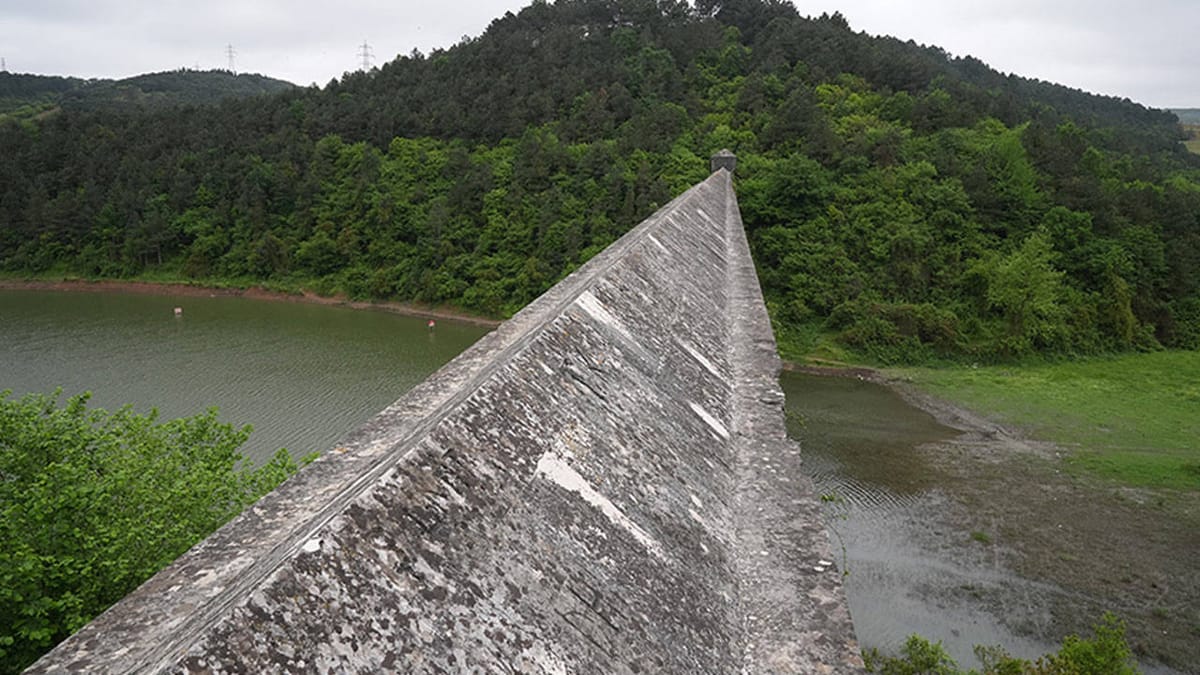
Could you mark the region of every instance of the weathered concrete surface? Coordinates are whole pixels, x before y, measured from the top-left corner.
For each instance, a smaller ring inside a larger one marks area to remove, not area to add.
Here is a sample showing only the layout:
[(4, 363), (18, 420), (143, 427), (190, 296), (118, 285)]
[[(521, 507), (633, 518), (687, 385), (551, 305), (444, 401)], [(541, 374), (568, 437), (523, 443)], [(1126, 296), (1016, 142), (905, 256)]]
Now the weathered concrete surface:
[(721, 170), (667, 206), (357, 431), (345, 442), (192, 550), (33, 666), (31, 672), (484, 672), (613, 673), (856, 672), (859, 664), (846, 605), (810, 483), (800, 470), (799, 454), (784, 434), (777, 357), (727, 170)]

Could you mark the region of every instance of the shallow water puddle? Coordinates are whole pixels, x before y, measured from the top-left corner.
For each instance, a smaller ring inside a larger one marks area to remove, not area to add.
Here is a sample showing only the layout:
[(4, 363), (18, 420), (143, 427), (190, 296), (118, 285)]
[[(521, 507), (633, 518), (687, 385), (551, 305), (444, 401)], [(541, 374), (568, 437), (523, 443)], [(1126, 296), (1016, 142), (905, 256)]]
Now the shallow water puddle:
[[(939, 424), (931, 415), (912, 406), (891, 389), (864, 380), (784, 373), (781, 382), (787, 397), (788, 433), (800, 441), (806, 467), (820, 496), (839, 566), (847, 571), (846, 589), (860, 644), (894, 653), (913, 632), (942, 643), (962, 667), (977, 666), (973, 645), (1001, 645), (1012, 654), (1032, 659), (1056, 648), (1054, 614), (1064, 606), (1089, 607), (1095, 603), (1053, 583), (1023, 577), (1011, 569), (1012, 552), (992, 539), (1023, 524), (976, 509), (970, 492), (980, 485), (978, 498), (995, 501), (1005, 472), (974, 455), (959, 431)], [(1142, 666), (1147, 673), (1169, 673), (1178, 671)], [(1100, 616), (1098, 612), (1087, 619), (1088, 626)]]

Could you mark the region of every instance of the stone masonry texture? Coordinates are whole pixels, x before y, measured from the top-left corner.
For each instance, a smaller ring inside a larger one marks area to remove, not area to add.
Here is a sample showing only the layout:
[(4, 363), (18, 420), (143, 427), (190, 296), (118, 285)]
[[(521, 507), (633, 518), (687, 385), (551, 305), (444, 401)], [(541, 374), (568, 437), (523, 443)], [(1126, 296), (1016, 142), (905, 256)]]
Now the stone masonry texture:
[(802, 471), (799, 448), (785, 436), (775, 345), (746, 242), (729, 171), (721, 168), (680, 196), (229, 524), (204, 541), (31, 667), (29, 672), (348, 673), (860, 673), (861, 664), (841, 584), (810, 482)]

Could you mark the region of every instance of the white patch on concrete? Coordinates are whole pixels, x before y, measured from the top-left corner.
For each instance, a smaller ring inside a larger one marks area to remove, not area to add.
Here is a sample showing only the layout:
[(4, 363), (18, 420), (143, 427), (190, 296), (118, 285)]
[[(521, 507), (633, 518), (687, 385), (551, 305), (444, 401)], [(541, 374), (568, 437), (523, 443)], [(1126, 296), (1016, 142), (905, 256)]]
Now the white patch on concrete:
[(598, 492), (577, 472), (551, 451), (544, 454), (538, 462), (536, 475), (543, 476), (565, 489), (578, 494), (588, 503), (599, 510), (615, 525), (627, 531), (647, 549), (660, 558), (666, 560), (661, 545), (629, 518), (607, 498)]
[(425, 581), (427, 587), (447, 587), (447, 582), (446, 577), (432, 566), (422, 556), (416, 555), (413, 564), (413, 570), (417, 572)]
[(459, 506), (465, 506), (466, 502), (465, 498), (449, 484), (443, 481), (442, 484), (451, 500)]
[(609, 326), (632, 344), (638, 344), (632, 335), (619, 319), (606, 309), (590, 291), (583, 291), (574, 303), (587, 313), (599, 323)]
[(311, 538), (302, 546), (303, 552), (312, 553), (320, 550), (321, 546), (321, 538)]
[(648, 239), (654, 244), (660, 248), (664, 253), (670, 253), (668, 249), (656, 238), (652, 235), (648, 235)]
[(707, 370), (713, 375), (717, 377), (721, 377), (715, 365), (707, 358), (703, 355), (690, 344), (680, 339), (675, 339), (685, 350), (690, 355), (695, 359)]
[(689, 401), (689, 407), (702, 419), (723, 439), (729, 439), (730, 435), (728, 431), (722, 423), (696, 403)]

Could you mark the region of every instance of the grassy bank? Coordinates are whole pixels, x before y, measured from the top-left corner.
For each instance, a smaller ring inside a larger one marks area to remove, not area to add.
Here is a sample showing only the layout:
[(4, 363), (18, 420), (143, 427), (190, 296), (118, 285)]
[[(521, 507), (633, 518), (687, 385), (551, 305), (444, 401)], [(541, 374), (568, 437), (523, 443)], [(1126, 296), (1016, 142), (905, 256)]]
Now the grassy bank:
[(1190, 152), (1200, 154), (1200, 124), (1183, 124), (1184, 130), (1187, 135), (1187, 139), (1184, 144)]
[(1002, 422), (1028, 430), (1037, 437), (1053, 441), (1074, 452), (1069, 461), (1071, 465), (1129, 485), (1200, 491), (1200, 352), (1175, 352), (1124, 355), (1110, 358), (1010, 366), (898, 369), (892, 372), (937, 396), (963, 405)]

